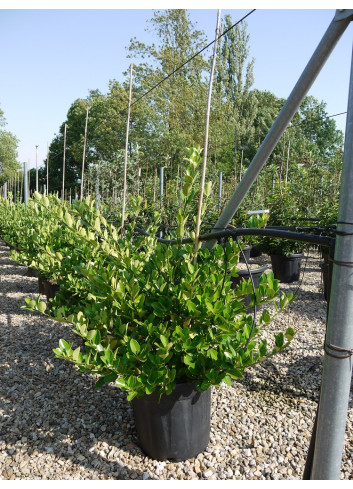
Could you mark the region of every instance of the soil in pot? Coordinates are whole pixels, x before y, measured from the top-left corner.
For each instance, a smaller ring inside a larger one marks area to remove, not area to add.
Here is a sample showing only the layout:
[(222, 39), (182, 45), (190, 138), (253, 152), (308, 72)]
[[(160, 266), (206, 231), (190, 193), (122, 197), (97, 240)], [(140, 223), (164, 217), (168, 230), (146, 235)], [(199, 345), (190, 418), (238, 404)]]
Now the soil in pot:
[(193, 384), (184, 383), (177, 385), (175, 390), (169, 395), (164, 394), (158, 404), (158, 392), (154, 392), (150, 395), (146, 395), (132, 400), (136, 429), (142, 450), (150, 457), (156, 460), (168, 460), (183, 461), (194, 457), (206, 449), (209, 442), (210, 434), (211, 388), (200, 393)]
[(288, 256), (280, 255), (270, 255), (273, 273), (274, 273), (274, 277), (284, 283), (290, 283), (299, 280), (301, 263), (302, 259), (304, 255), (302, 252), (297, 254), (292, 254)]

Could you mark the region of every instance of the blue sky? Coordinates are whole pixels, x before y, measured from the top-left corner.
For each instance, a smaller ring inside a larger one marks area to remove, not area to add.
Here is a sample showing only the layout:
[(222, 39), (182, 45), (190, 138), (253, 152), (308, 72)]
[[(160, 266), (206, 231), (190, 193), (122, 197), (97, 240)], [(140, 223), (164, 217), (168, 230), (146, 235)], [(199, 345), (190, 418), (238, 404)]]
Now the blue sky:
[[(105, 94), (110, 78), (121, 80), (130, 63), (126, 49), (131, 38), (136, 36), (141, 41), (151, 43), (155, 39), (152, 34), (145, 31), (146, 21), (153, 16), (152, 9), (138, 9), (130, 2), (131, 10), (115, 9), (111, 3), (97, 2), (92, 5), (85, 3), (86, 11), (79, 3), (62, 1), (60, 9), (43, 10), (43, 5), (34, 2), (25, 8), (14, 0), (9, 7), (4, 4), (0, 12), (0, 45), (2, 49), (0, 68), (0, 106), (4, 112), (7, 122), (6, 128), (19, 138), (19, 161), (29, 161), (31, 168), (35, 166), (36, 145), (38, 145), (38, 164), (46, 157), (47, 145), (58, 131), (73, 101), (87, 96), (90, 89), (98, 89)], [(250, 56), (255, 58), (255, 87), (264, 90), (268, 90), (283, 98), (288, 96), (306, 65), (335, 14), (335, 8), (321, 9), (305, 9), (297, 2), (296, 9), (258, 8), (247, 20), (250, 37)], [(342, 37), (309, 93), (326, 102), (328, 115), (347, 111), (348, 87), (352, 52), (352, 24)], [(206, 35), (208, 41), (213, 40), (218, 6), (199, 9), (200, 2), (189, 2), (190, 17)], [(240, 9), (222, 8), (222, 16), (230, 12), (234, 22), (255, 7), (251, 6)], [(335, 117), (339, 129), (345, 130), (345, 116)], [(163, 8), (176, 7), (164, 4)], [(152, 8), (162, 8), (157, 3)], [(179, 3), (178, 8), (186, 7)]]

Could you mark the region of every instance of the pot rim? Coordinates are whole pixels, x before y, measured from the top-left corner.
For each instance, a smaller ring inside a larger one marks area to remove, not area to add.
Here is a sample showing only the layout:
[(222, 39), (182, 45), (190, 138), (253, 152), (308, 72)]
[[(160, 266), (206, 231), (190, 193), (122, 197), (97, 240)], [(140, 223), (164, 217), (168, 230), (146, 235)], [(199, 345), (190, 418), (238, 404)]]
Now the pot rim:
[[(263, 273), (267, 268), (268, 270), (268, 266), (265, 264), (266, 265), (262, 265), (257, 268), (250, 268), (250, 270), (245, 269), (239, 270), (237, 270), (236, 274), (240, 276), (245, 275), (250, 275), (261, 273)], [(251, 267), (251, 264), (250, 265)]]
[(270, 254), (270, 257), (274, 256), (275, 257), (280, 257), (287, 258), (287, 259), (303, 257), (304, 256), (304, 252), (299, 252), (301, 253), (293, 253), (288, 255), (276, 254)]

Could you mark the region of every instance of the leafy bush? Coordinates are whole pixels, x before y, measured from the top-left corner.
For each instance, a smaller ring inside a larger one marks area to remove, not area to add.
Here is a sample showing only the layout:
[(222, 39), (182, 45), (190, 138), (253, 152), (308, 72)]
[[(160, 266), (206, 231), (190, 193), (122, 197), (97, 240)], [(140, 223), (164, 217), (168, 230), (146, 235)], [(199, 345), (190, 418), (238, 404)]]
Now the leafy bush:
[[(90, 199), (74, 203), (70, 210), (58, 201), (50, 211), (53, 219), (61, 222), (74, 234), (77, 248), (91, 246), (94, 260), (82, 262), (74, 267), (75, 273), (68, 274), (67, 281), (63, 286), (77, 291), (77, 302), (69, 305), (57, 300), (50, 312), (46, 312), (46, 304), (38, 300), (27, 299), (27, 309), (39, 311), (57, 320), (72, 323), (74, 332), (84, 340), (84, 347), (77, 347), (62, 338), (54, 352), (57, 357), (73, 363), (82, 371), (100, 375), (97, 386), (113, 382), (128, 393), (128, 399), (158, 391), (160, 395), (172, 392), (178, 382), (194, 382), (200, 391), (223, 382), (230, 384), (232, 378), (240, 378), (244, 369), (266, 359), (285, 348), (295, 334), (291, 328), (275, 336), (273, 345), (268, 347), (266, 339), (261, 339), (261, 331), (271, 320), (268, 310), (264, 309), (256, 326), (246, 310), (243, 299), (252, 292), (250, 284), (245, 283), (233, 290), (231, 286), (231, 276), (235, 276), (237, 260), (236, 243), (230, 241), (223, 246), (218, 245), (211, 251), (202, 247), (195, 253), (194, 243), (183, 244), (184, 227), (189, 218), (188, 206), (195, 196), (194, 185), (201, 153), (194, 149), (189, 154), (189, 165), (180, 197), (183, 204), (177, 215), (178, 227), (174, 234), (177, 244), (169, 245), (154, 239), (160, 215), (155, 215), (155, 222), (144, 235), (136, 235), (133, 220), (123, 230), (106, 221), (92, 205)], [(280, 292), (278, 283), (271, 272), (262, 276), (254, 298), (257, 304), (274, 303), (277, 313), (285, 308), (294, 297)], [(137, 219), (141, 208), (141, 199), (136, 199), (132, 215)], [(50, 206), (44, 196), (35, 195), (38, 203), (48, 210)]]

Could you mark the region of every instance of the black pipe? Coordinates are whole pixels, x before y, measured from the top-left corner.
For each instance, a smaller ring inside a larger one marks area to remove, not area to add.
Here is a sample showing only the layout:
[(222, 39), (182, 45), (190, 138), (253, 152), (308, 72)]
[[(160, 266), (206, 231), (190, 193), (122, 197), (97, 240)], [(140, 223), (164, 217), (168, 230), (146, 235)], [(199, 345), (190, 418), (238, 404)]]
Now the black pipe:
[[(244, 236), (263, 236), (286, 239), (313, 244), (329, 247), (329, 248), (334, 247), (335, 239), (334, 237), (307, 234), (279, 229), (255, 228), (236, 228), (231, 230), (217, 231), (199, 236), (199, 241), (205, 241), (227, 237)], [(155, 238), (160, 242), (167, 244), (186, 244), (195, 241), (191, 238), (184, 238), (181, 240)], [(152, 236), (142, 229), (135, 226), (136, 231), (146, 236)]]

